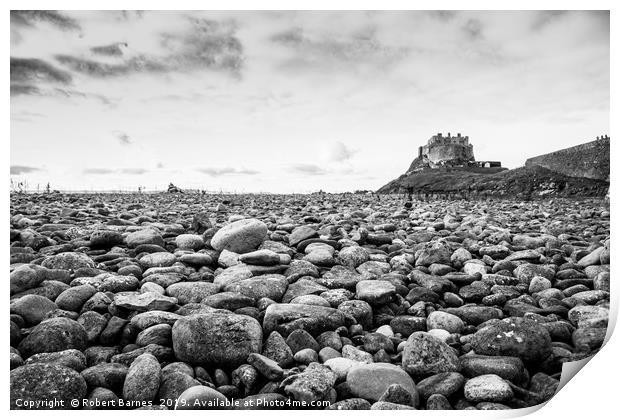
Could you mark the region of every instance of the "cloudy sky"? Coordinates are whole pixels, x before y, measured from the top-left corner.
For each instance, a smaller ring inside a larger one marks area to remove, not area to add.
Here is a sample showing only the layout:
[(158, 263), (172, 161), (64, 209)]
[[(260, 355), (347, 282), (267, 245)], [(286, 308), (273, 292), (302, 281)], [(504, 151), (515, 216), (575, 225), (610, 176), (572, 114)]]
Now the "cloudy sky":
[(15, 181), (27, 180), (31, 188), (50, 182), (55, 189), (165, 188), (170, 181), (184, 188), (255, 192), (280, 192), (341, 191), (378, 188), (406, 171), (418, 148), (435, 132), (468, 134), (478, 160), (501, 160), (509, 169), (522, 165), (526, 158), (588, 141), (609, 131), (609, 14), (605, 12), (476, 12), (266, 12), (116, 12), (116, 11), (11, 12), (11, 178)]

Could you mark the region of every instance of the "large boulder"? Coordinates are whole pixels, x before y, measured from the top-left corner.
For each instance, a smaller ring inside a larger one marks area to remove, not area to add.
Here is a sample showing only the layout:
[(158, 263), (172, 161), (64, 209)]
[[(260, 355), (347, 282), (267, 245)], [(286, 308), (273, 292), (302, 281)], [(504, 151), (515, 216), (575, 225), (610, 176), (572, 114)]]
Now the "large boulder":
[(609, 309), (602, 306), (590, 305), (578, 305), (568, 311), (568, 320), (574, 324), (579, 327), (581, 323), (584, 324), (594, 320), (600, 319), (607, 320), (609, 319)]
[(61, 293), (55, 300), (56, 305), (61, 309), (71, 311), (79, 312), (85, 302), (93, 296), (97, 292), (96, 288), (89, 284), (84, 284), (69, 288)]
[(415, 377), (423, 377), (438, 373), (447, 372), (460, 371), (460, 365), (457, 355), (454, 350), (443, 341), (436, 337), (426, 332), (414, 332), (408, 339), (403, 350), (402, 363), (403, 369), (411, 375)]
[(10, 403), (11, 409), (74, 409), (80, 406), (72, 406), (72, 400), (80, 401), (86, 397), (87, 385), (83, 377), (76, 371), (60, 364), (31, 363), (12, 370), (10, 374)]
[(431, 395), (438, 394), (447, 397), (449, 397), (459, 391), (463, 386), (465, 379), (463, 375), (457, 372), (442, 372), (428, 377), (417, 383), (417, 389), (422, 399), (427, 400)]
[(172, 265), (176, 262), (176, 257), (174, 254), (167, 252), (154, 252), (156, 253), (147, 254), (140, 258), (139, 262), (142, 266), (146, 268), (161, 267), (168, 267)]
[(272, 304), (266, 310), (263, 322), (263, 327), (266, 333), (276, 331), (287, 337), (295, 329), (303, 329), (307, 331), (312, 335), (317, 335), (325, 331), (334, 330), (340, 326), (345, 325), (345, 317), (344, 313), (336, 309), (328, 307), (300, 304)]
[(154, 292), (136, 293), (128, 292), (125, 294), (117, 294), (114, 298), (114, 304), (119, 307), (125, 308), (131, 310), (143, 311), (158, 310), (166, 311), (176, 305), (177, 299), (173, 297), (164, 296), (161, 294)]
[(224, 291), (231, 292), (236, 292), (258, 300), (263, 297), (269, 298), (277, 302), (281, 301), (289, 285), (289, 283), (283, 275), (277, 274), (267, 274), (227, 284), (224, 288)]
[(42, 363), (51, 364), (59, 364), (67, 367), (79, 372), (83, 371), (86, 367), (87, 363), (86, 356), (81, 351), (74, 349), (70, 349), (57, 352), (47, 353), (38, 353), (25, 360), (24, 364)]
[(236, 282), (250, 278), (254, 275), (247, 265), (243, 264), (239, 264), (227, 268), (220, 272), (215, 278), (213, 283), (220, 288), (224, 288), (228, 285)]
[(362, 280), (356, 284), (356, 295), (357, 299), (365, 301), (373, 305), (382, 305), (391, 302), (396, 294), (396, 288), (390, 281), (376, 280)]
[(255, 250), (265, 239), (268, 233), (268, 229), (266, 224), (256, 219), (244, 219), (228, 224), (217, 231), (211, 240), (211, 246), (218, 251), (227, 250), (241, 254)]
[(157, 245), (163, 247), (164, 243), (162, 236), (154, 229), (149, 228), (130, 233), (126, 236), (125, 241), (128, 246), (132, 248), (136, 248), (140, 245)]
[(378, 401), (383, 394), (392, 384), (396, 384), (400, 385), (411, 394), (414, 401), (418, 400), (415, 384), (411, 377), (404, 370), (397, 366), (387, 363), (372, 363), (353, 367), (347, 374), (346, 381), (353, 395), (371, 401)]
[(319, 277), (319, 271), (317, 267), (313, 264), (307, 261), (301, 260), (293, 260), (287, 269), (284, 274), (289, 282), (292, 283), (303, 277), (308, 276), (315, 277)]
[(282, 303), (291, 303), (292, 300), (298, 297), (308, 295), (317, 295), (324, 292), (328, 290), (327, 288), (317, 283), (313, 280), (307, 278), (303, 278), (288, 286), (286, 292), (282, 298)]
[(194, 364), (220, 364), (230, 366), (236, 366), (245, 363), (250, 353), (260, 353), (262, 346), (262, 329), (258, 321), (248, 316), (223, 313), (207, 313), (190, 315), (179, 320), (174, 325), (172, 331), (173, 348), (176, 356), (179, 360)]
[(26, 264), (18, 267), (10, 273), (10, 291), (11, 295), (39, 286), (46, 278), (47, 272), (48, 270), (40, 266), (32, 264)]
[(188, 303), (199, 303), (205, 298), (219, 292), (220, 287), (212, 283), (204, 282), (180, 282), (168, 286), (166, 290), (166, 294), (177, 299), (180, 305), (184, 305)]
[(89, 388), (104, 387), (115, 391), (122, 390), (128, 372), (128, 368), (126, 365), (119, 363), (111, 363), (103, 362), (90, 367), (82, 371), (81, 374), (88, 384)]
[(243, 263), (250, 265), (254, 265), (269, 266), (276, 265), (280, 263), (280, 256), (275, 252), (268, 249), (259, 249), (261, 250), (254, 251), (244, 254), (239, 255), (238, 260)]
[(204, 247), (204, 241), (202, 236), (193, 234), (181, 234), (175, 238), (175, 242), (178, 248), (183, 249), (199, 250)]
[(312, 228), (308, 226), (299, 226), (294, 229), (289, 236), (289, 245), (294, 246), (298, 245), (301, 242), (307, 239), (312, 238), (318, 236), (318, 233)]
[(110, 292), (115, 293), (136, 290), (139, 286), (140, 283), (138, 279), (132, 275), (121, 276), (119, 275), (112, 275), (105, 278), (98, 287), (98, 291), (105, 292)]
[(41, 264), (43, 267), (51, 269), (74, 270), (81, 268), (94, 268), (96, 264), (90, 257), (85, 254), (76, 252), (64, 252), (53, 256), (45, 258)]
[(46, 320), (37, 325), (26, 338), (22, 340), (19, 346), (19, 351), (23, 357), (28, 357), (38, 353), (50, 353), (70, 349), (85, 350), (88, 339), (85, 329), (77, 322), (68, 318), (61, 317)]
[(10, 311), (21, 316), (29, 325), (35, 325), (41, 322), (45, 317), (47, 313), (57, 309), (57, 305), (46, 297), (37, 295), (25, 295), (18, 299), (10, 305)]
[(513, 392), (509, 383), (497, 375), (491, 374), (486, 374), (470, 379), (465, 383), (464, 390), (464, 395), (467, 400), (475, 403), (483, 401), (488, 402), (503, 402), (513, 398)]
[(94, 249), (101, 248), (110, 248), (116, 245), (119, 245), (123, 243), (123, 237), (121, 233), (116, 231), (108, 230), (98, 230), (91, 233), (90, 240), (90, 247)]
[(441, 241), (435, 241), (425, 244), (416, 259), (416, 265), (421, 266), (428, 266), (435, 263), (438, 264), (450, 264), (452, 252), (446, 243)]
[(372, 327), (373, 316), (373, 312), (372, 308), (369, 303), (361, 300), (348, 300), (339, 304), (337, 309), (344, 314), (353, 318), (356, 322), (364, 327), (364, 328), (369, 329)]
[(460, 357), (460, 362), (463, 374), (469, 377), (473, 377), (488, 374), (495, 374), (514, 383), (519, 383), (523, 377), (526, 371), (523, 363), (520, 358), (508, 356), (489, 356), (473, 354), (468, 354)]
[(340, 250), (338, 256), (343, 265), (350, 267), (355, 268), (369, 260), (370, 256), (368, 252), (365, 248), (358, 246), (350, 246), (344, 248)]
[(457, 316), (463, 320), (466, 324), (477, 325), (481, 324), (492, 319), (500, 319), (503, 315), (503, 311), (497, 308), (472, 304), (454, 308), (445, 308), (444, 311)]
[(136, 358), (131, 364), (124, 381), (123, 390), (123, 396), (127, 401), (150, 402), (155, 398), (159, 389), (161, 376), (161, 367), (156, 357), (149, 353), (144, 353)]
[(547, 330), (536, 322), (525, 318), (511, 317), (502, 320), (480, 329), (473, 336), (471, 342), (473, 350), (476, 354), (497, 356), (513, 356), (518, 357), (527, 362), (540, 362), (549, 356), (552, 351), (552, 343), (551, 338)]
[(555, 271), (552, 266), (548, 265), (540, 265), (527, 263), (519, 265), (514, 271), (514, 275), (521, 282), (529, 284), (534, 277), (539, 276), (546, 278), (550, 280), (553, 280), (555, 273)]
[(327, 400), (331, 390), (335, 383), (337, 378), (336, 374), (328, 367), (318, 363), (312, 362), (302, 373), (290, 376), (283, 381), (281, 385), (286, 393), (291, 396), (296, 400), (308, 403)]
[(170, 325), (174, 325), (178, 320), (184, 317), (181, 315), (169, 312), (156, 310), (152, 310), (142, 313), (138, 314), (132, 317), (130, 321), (131, 325), (137, 328), (142, 330), (154, 325), (165, 323)]
[(457, 316), (446, 312), (440, 311), (435, 311), (428, 315), (427, 320), (427, 326), (428, 330), (435, 329), (442, 329), (447, 331), (451, 333), (460, 333), (463, 328), (465, 327), (465, 323)]
[(283, 367), (288, 367), (294, 362), (292, 349), (287, 344), (285, 340), (279, 332), (273, 331), (265, 341), (262, 355), (276, 362)]

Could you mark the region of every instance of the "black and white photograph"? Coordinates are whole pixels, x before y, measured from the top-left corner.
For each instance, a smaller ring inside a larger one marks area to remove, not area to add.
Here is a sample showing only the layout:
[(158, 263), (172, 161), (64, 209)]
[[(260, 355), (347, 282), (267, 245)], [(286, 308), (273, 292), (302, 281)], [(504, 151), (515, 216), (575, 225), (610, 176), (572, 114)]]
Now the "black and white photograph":
[(595, 358), (610, 335), (617, 309), (610, 306), (610, 52), (610, 10), (10, 10), (10, 35), (10, 266), (10, 406), (11, 410), (515, 410), (544, 406), (562, 386), (564, 365)]

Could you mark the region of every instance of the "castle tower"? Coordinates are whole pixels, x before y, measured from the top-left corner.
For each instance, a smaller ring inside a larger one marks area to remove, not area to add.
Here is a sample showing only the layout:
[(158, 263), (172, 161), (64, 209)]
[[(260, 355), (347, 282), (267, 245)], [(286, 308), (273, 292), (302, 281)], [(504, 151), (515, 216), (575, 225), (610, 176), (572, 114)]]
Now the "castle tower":
[(474, 161), (473, 146), (469, 144), (467, 136), (463, 137), (460, 132), (454, 138), (449, 131), (445, 138), (440, 132), (430, 138), (425, 146), (418, 150), (418, 157), (431, 167), (458, 166), (468, 165), (469, 163)]
[[(423, 170), (427, 168), (433, 169), (452, 168), (480, 167), (491, 168), (501, 168), (501, 162), (497, 161), (476, 161), (474, 156), (473, 145), (469, 143), (469, 136), (464, 136), (459, 132), (453, 138), (449, 131), (445, 138), (440, 131), (437, 134), (430, 137), (425, 145), (418, 147), (418, 155), (409, 168), (408, 173)], [(603, 135), (598, 138), (603, 138)]]

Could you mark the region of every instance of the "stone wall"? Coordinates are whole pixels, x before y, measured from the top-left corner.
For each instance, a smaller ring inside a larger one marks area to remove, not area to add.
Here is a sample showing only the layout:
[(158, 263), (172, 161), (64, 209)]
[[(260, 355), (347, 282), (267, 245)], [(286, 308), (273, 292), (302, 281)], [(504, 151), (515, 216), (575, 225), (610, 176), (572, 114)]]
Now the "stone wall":
[(573, 177), (580, 177), (601, 180), (608, 180), (610, 168), (610, 139), (602, 139), (547, 154), (534, 157), (529, 159), (525, 162), (525, 166), (540, 166), (565, 175)]

